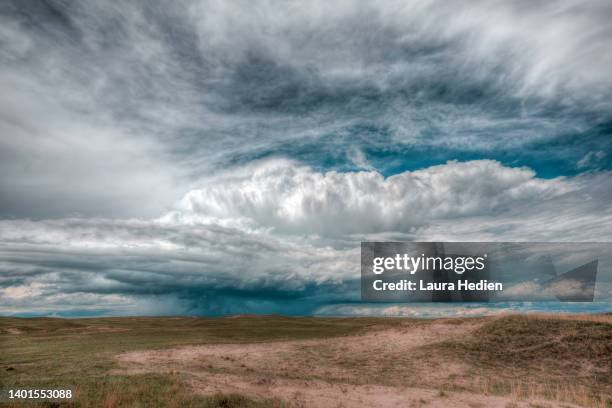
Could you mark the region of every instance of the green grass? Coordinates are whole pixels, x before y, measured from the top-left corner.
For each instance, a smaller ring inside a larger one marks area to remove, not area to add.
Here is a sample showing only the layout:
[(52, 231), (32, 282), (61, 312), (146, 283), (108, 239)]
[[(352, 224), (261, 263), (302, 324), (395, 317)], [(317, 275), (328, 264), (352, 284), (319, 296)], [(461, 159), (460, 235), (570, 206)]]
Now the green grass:
[[(194, 344), (229, 343), (245, 343), (343, 336), (374, 326), (395, 324), (395, 319), (374, 319), (364, 318), (346, 319), (324, 318), (289, 318), (278, 316), (250, 317), (231, 318), (110, 318), (70, 320), (45, 318), (28, 319), (0, 318), (0, 344), (2, 348), (0, 355), (0, 367), (13, 368), (2, 380), (11, 384), (87, 375), (103, 374), (115, 366), (112, 357), (118, 353), (133, 350), (154, 349)], [(8, 330), (18, 330), (20, 335), (9, 334)]]
[(228, 343), (245, 343), (344, 336), (377, 326), (388, 326), (400, 323), (399, 319), (351, 318), (290, 318), (279, 316), (247, 316), (223, 318), (97, 318), (93, 319), (19, 318), (0, 318), (0, 388), (33, 387), (78, 388), (79, 406), (98, 406), (102, 403), (109, 407), (131, 406), (200, 406), (239, 407), (282, 406), (275, 400), (260, 402), (236, 396), (197, 397), (190, 394), (179, 377), (141, 375), (129, 376), (109, 375), (117, 366), (113, 356), (119, 353), (132, 350), (155, 349), (195, 344)]

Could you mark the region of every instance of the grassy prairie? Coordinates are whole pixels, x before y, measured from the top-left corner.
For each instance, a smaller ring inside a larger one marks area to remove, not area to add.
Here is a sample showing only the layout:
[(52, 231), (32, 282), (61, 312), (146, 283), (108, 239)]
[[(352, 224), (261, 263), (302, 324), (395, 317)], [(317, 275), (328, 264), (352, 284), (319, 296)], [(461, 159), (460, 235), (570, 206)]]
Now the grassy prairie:
[(193, 396), (185, 387), (179, 375), (153, 374), (127, 376), (110, 373), (116, 367), (115, 354), (132, 350), (157, 349), (193, 344), (246, 343), (333, 337), (348, 335), (377, 326), (390, 326), (399, 323), (394, 319), (353, 318), (349, 319), (319, 318), (290, 318), (279, 316), (244, 316), (221, 318), (153, 317), (91, 318), (85, 319), (31, 318), (0, 318), (0, 388), (24, 387), (53, 388), (69, 387), (77, 390), (79, 406), (140, 406), (144, 407), (163, 406), (275, 407), (283, 404), (276, 400), (254, 401), (237, 395), (220, 395), (212, 397)]
[(438, 342), (424, 348), (449, 358), (459, 358), (469, 363), (471, 375), (478, 380), (470, 388), (484, 392), (511, 394), (520, 397), (539, 395), (550, 398), (575, 402), (587, 406), (612, 406), (612, 314), (591, 316), (565, 315), (514, 315), (491, 320), (479, 328), (467, 339)]
[[(216, 318), (97, 318), (93, 319), (17, 318), (0, 318), (0, 388), (72, 388), (77, 394), (75, 406), (92, 407), (281, 407), (301, 405), (268, 392), (270, 388), (253, 386), (251, 395), (227, 392), (214, 395), (194, 392), (194, 380), (225, 376), (250, 383), (254, 379), (264, 383), (319, 381), (357, 394), (371, 385), (400, 390), (410, 387), (435, 390), (437, 397), (451, 401), (454, 393), (505, 396), (515, 401), (502, 406), (531, 406), (536, 397), (581, 406), (612, 407), (612, 315), (582, 316), (511, 315), (502, 317), (427, 320), (384, 318), (290, 318), (279, 316), (251, 316)], [(127, 372), (116, 356), (131, 354), (150, 360), (134, 372)], [(193, 358), (181, 359), (181, 352), (169, 352), (192, 345)], [(47, 403), (40, 406), (71, 406), (66, 404)], [(8, 406), (36, 406), (30, 402)], [(201, 350), (197, 345), (211, 345)]]

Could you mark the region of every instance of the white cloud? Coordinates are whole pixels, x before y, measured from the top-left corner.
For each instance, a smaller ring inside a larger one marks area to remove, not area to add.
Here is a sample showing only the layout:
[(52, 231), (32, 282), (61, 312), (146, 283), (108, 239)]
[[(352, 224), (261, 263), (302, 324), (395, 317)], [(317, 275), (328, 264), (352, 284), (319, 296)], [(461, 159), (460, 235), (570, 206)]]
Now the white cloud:
[(373, 167), (367, 158), (363, 151), (356, 147), (353, 147), (348, 150), (347, 157), (357, 168), (365, 170), (374, 170)]
[[(426, 146), (449, 158), (448, 147), (486, 154), (511, 147), (521, 159), (521, 146), (588, 129), (610, 119), (612, 38), (609, 31), (610, 3), (561, 0), (544, 3), (412, 1), (366, 2), (355, 8), (354, 2), (261, 2), (179, 1), (151, 7), (144, 1), (118, 6), (110, 2), (86, 0), (73, 5), (8, 1), (0, 19), (0, 216), (21, 218), (0, 221), (0, 285), (15, 294), (40, 281), (45, 285), (39, 297), (65, 290), (78, 302), (80, 289), (94, 293), (185, 292), (192, 288), (210, 296), (211, 288), (301, 290), (354, 276), (357, 240), (363, 239), (610, 240), (611, 173), (595, 172), (576, 177), (542, 179), (528, 168), (508, 167), (494, 161), (452, 162), (385, 178), (372, 167), (381, 168), (376, 153)], [(581, 169), (596, 169), (603, 158), (601, 148), (569, 160)], [(331, 158), (368, 171), (350, 173), (321, 172)], [(251, 161), (271, 154), (301, 158), (313, 168), (290, 160)], [(187, 192), (173, 211), (168, 210), (174, 200)], [(201, 294), (188, 293), (190, 301)]]
[[(228, 163), (243, 162), (266, 153), (303, 146), (321, 150), (314, 154), (344, 156), (347, 145), (370, 143), (379, 148), (382, 136), (374, 131), (355, 132), (353, 126), (369, 126), (390, 133), (382, 142), (408, 146), (431, 146), (491, 151), (498, 148), (518, 148), (536, 140), (546, 140), (568, 132), (585, 130), (609, 117), (612, 82), (609, 72), (612, 44), (608, 23), (612, 10), (608, 1), (582, 2), (563, 0), (544, 3), (411, 1), (367, 2), (356, 8), (351, 1), (329, 2), (240, 3), (180, 1), (153, 8), (143, 1), (120, 7), (106, 1), (84, 1), (69, 7), (59, 3), (8, 2), (0, 18), (0, 85), (3, 91), (0, 100), (0, 210), (8, 216), (44, 218), (75, 215), (110, 217), (149, 216), (166, 208), (175, 196), (191, 188), (192, 180)], [(367, 168), (359, 153), (351, 156), (356, 165)], [(136, 207), (132, 204), (144, 193), (150, 197)]]
[(339, 304), (322, 306), (314, 314), (322, 316), (374, 316), (397, 317), (431, 318), (464, 317), (499, 315), (517, 313), (604, 313), (610, 309), (608, 302), (528, 302), (503, 302), (486, 304), (475, 303), (468, 306), (455, 304), (410, 304), (389, 306), (384, 304), (377, 305), (367, 304)]
[[(385, 81), (399, 71), (405, 76), (418, 78), (419, 73), (431, 68), (441, 59), (448, 63), (455, 63), (460, 69), (473, 70), (472, 76), (485, 78), (497, 69), (504, 73), (497, 77), (497, 86), (510, 87), (518, 96), (551, 98), (570, 93), (561, 103), (570, 103), (573, 97), (607, 104), (612, 84), (607, 70), (612, 63), (609, 51), (612, 47), (606, 22), (612, 11), (608, 2), (602, 1), (591, 2), (587, 5), (577, 1), (562, 0), (543, 3), (517, 4), (510, 1), (464, 1), (454, 2), (432, 1), (410, 1), (367, 2), (356, 8), (352, 1), (326, 2), (289, 2), (282, 5), (262, 2), (253, 5), (254, 10), (246, 10), (241, 3), (228, 4), (212, 1), (195, 4), (190, 9), (203, 54), (212, 54), (226, 61), (238, 62), (254, 49), (263, 52), (278, 63), (301, 67), (310, 66), (329, 79), (360, 78), (370, 80), (381, 88), (393, 86)], [(401, 50), (431, 51), (430, 59), (417, 58), (402, 60)], [(397, 54), (387, 54), (392, 47)]]
[(41, 293), (41, 289), (42, 285), (37, 282), (33, 282), (28, 285), (10, 286), (4, 288), (0, 288), (0, 298), (3, 298), (11, 300), (30, 298), (37, 296)]
[(600, 161), (608, 155), (602, 151), (592, 151), (587, 153), (584, 157), (577, 162), (577, 168), (581, 169), (586, 168), (593, 167), (597, 167)]
[(283, 233), (312, 234), (336, 237), (354, 233), (411, 232), (436, 220), (454, 219), (478, 215), (491, 216), (501, 214), (514, 206), (527, 203), (532, 204), (557, 197), (578, 188), (575, 182), (567, 178), (539, 179), (529, 168), (510, 168), (489, 160), (465, 162), (453, 162), (412, 172), (405, 172), (385, 178), (375, 171), (320, 173), (308, 167), (284, 160), (273, 160), (250, 165), (236, 172), (219, 176), (205, 185), (186, 194), (171, 217), (177, 220), (192, 221), (202, 217), (216, 217), (222, 219), (250, 219), (254, 224)]
[[(0, 283), (5, 298), (0, 310), (26, 310), (28, 302), (42, 310), (46, 307), (79, 310), (96, 310), (96, 299), (119, 313), (136, 312), (139, 306), (156, 313), (224, 313), (289, 310), (307, 314), (322, 305), (356, 299), (358, 295), (359, 259), (359, 239), (472, 240), (600, 240), (610, 236), (612, 213), (608, 206), (612, 177), (607, 173), (590, 173), (572, 178), (540, 179), (528, 168), (511, 168), (494, 161), (453, 162), (386, 178), (374, 171), (346, 173), (321, 172), (285, 159), (254, 163), (207, 179), (201, 187), (187, 194), (174, 211), (156, 219), (114, 219), (0, 220)], [(164, 294), (169, 297), (156, 308), (153, 297)], [(389, 309), (389, 314), (409, 312)]]
[(469, 307), (454, 305), (425, 305), (421, 304), (405, 305), (395, 305), (391, 306), (383, 305), (362, 305), (341, 304), (324, 306), (318, 309), (315, 314), (323, 316), (373, 316), (396, 317), (430, 318), (447, 317), (463, 317), (495, 315), (508, 313), (512, 311), (512, 307), (498, 308), (491, 306), (483, 306), (479, 304)]

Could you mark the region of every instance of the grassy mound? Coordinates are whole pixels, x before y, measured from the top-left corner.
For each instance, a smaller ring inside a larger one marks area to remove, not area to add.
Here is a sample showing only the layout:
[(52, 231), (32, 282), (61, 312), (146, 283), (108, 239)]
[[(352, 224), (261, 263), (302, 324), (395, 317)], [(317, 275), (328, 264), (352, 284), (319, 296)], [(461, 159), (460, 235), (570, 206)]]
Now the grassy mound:
[(486, 364), (500, 364), (505, 366), (509, 364), (526, 367), (544, 364), (562, 367), (573, 366), (586, 362), (602, 369), (612, 369), (612, 324), (589, 321), (553, 319), (524, 316), (507, 316), (490, 322), (482, 326), (475, 334), (473, 341), (466, 344), (466, 351), (479, 362)]
[(517, 397), (544, 396), (550, 399), (572, 401), (585, 406), (612, 406), (612, 323), (605, 321), (595, 321), (586, 319), (521, 315), (513, 315), (493, 319), (483, 325), (465, 339), (434, 344), (430, 347), (450, 359), (459, 359), (469, 364), (476, 383), (470, 384), (469, 388), (499, 394), (513, 394)]

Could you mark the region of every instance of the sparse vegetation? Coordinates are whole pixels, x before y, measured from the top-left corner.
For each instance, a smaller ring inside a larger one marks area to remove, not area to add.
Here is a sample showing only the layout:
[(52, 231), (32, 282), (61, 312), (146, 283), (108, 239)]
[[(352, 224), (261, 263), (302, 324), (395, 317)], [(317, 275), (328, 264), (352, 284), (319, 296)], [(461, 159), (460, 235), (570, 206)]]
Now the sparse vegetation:
[(433, 344), (429, 348), (445, 354), (450, 358), (460, 358), (472, 365), (472, 373), (475, 380), (469, 387), (482, 392), (507, 395), (520, 399), (539, 397), (576, 403), (585, 406), (607, 406), (612, 399), (612, 319), (608, 316), (598, 316), (581, 319), (577, 316), (513, 315), (494, 319), (483, 325), (470, 338)]
[[(78, 407), (149, 407), (153, 406), (202, 407), (282, 407), (277, 400), (256, 401), (238, 396), (197, 397), (191, 394), (179, 375), (110, 375), (116, 365), (115, 354), (131, 350), (156, 349), (193, 344), (232, 343), (248, 343), (278, 340), (303, 339), (342, 336), (379, 326), (388, 326), (398, 324), (399, 319), (352, 318), (345, 319), (323, 318), (290, 318), (279, 316), (241, 316), (222, 318), (194, 318), (184, 317), (150, 318), (144, 317), (77, 319), (35, 318), (0, 318), (0, 388), (21, 387), (65, 387), (77, 389)], [(21, 404), (30, 407), (32, 403)]]
[[(188, 345), (234, 343), (263, 343), (285, 340), (325, 339), (389, 328), (413, 348), (408, 352), (375, 331), (363, 347), (371, 347), (378, 359), (374, 361), (369, 353), (357, 352), (342, 341), (299, 343), (298, 348), (274, 353), (276, 360), (259, 366), (256, 360), (242, 360), (229, 353), (197, 361), (192, 367), (221, 375), (241, 375), (247, 378), (316, 380), (338, 384), (342, 394), (350, 393), (350, 385), (369, 384), (405, 387), (431, 387), (437, 398), (452, 401), (454, 391), (462, 391), (486, 395), (502, 395), (520, 403), (509, 402), (507, 406), (547, 405), (540, 400), (561, 401), (582, 406), (612, 407), (612, 315), (587, 316), (527, 316), (517, 315), (491, 318), (423, 320), (362, 318), (343, 319), (327, 318), (290, 318), (279, 316), (251, 316), (220, 318), (161, 318), (33, 319), (0, 318), (0, 387), (72, 388), (78, 396), (72, 404), (41, 404), (37, 406), (124, 407), (285, 407), (287, 403), (275, 398), (252, 398), (236, 394), (204, 396), (193, 393), (185, 370), (162, 362), (153, 371), (129, 373), (118, 370), (117, 354), (139, 350), (163, 350), (173, 347)], [(424, 379), (404, 374), (430, 367), (445, 370), (458, 363), (468, 371), (461, 375)], [(294, 370), (283, 359), (291, 356), (314, 369)], [(404, 332), (416, 337), (428, 335), (430, 339), (417, 344), (404, 337)], [(427, 326), (435, 322), (440, 334), (432, 335)], [(31, 403), (7, 405), (11, 407), (36, 406)]]
[(225, 408), (283, 408), (287, 406), (282, 401), (275, 399), (254, 400), (241, 395), (227, 394), (220, 394), (209, 396), (194, 395), (178, 377), (169, 375), (148, 375), (121, 376), (111, 375), (93, 378), (82, 378), (75, 388), (76, 396), (73, 402), (61, 402), (51, 401), (38, 403), (28, 402), (5, 403), (6, 408), (21, 407), (59, 408), (81, 407), (92, 408), (132, 407), (137, 408), (162, 407)]

